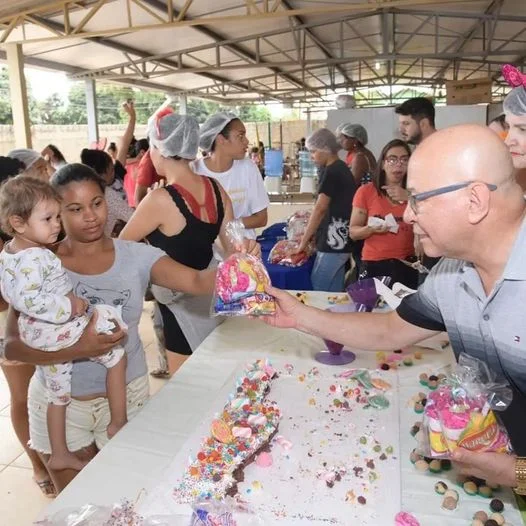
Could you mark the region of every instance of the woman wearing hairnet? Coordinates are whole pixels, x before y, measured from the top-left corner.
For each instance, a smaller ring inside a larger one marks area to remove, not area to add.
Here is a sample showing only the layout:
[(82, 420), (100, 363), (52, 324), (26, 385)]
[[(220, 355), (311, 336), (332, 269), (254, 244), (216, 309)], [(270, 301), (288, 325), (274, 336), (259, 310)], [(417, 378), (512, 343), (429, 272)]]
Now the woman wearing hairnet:
[(368, 135), (366, 130), (362, 125), (348, 123), (339, 126), (336, 131), (341, 147), (348, 152), (346, 158), (346, 165), (350, 168), (357, 185), (365, 184), (371, 181), (372, 175), (376, 168), (376, 159), (370, 150), (366, 148), (368, 141)]
[[(210, 266), (213, 259), (213, 244), (218, 237), (227, 255), (235, 250), (227, 238), (225, 231), (226, 224), (233, 219), (232, 205), (228, 196), (219, 183), (213, 179), (201, 176), (192, 171), (190, 163), (197, 155), (199, 139), (199, 126), (194, 117), (174, 114), (168, 108), (149, 119), (148, 131), (151, 158), (157, 172), (166, 178), (168, 186), (155, 189), (144, 198), (122, 232), (119, 238), (137, 241), (146, 238), (151, 245), (162, 249), (175, 260), (194, 269), (203, 270)], [(211, 297), (194, 297), (159, 287), (153, 286), (152, 290), (159, 304), (163, 320), (164, 331), (169, 369), (172, 375), (222, 319), (209, 317)], [(253, 241), (247, 245), (247, 249), (254, 254), (259, 254), (259, 246)]]
[(264, 185), (262, 177), (256, 165), (246, 157), (248, 146), (245, 127), (239, 118), (233, 113), (222, 112), (212, 116), (201, 126), (200, 135), (200, 148), (209, 153), (207, 158), (200, 159), (194, 163), (194, 170), (198, 173), (218, 180), (229, 195), (232, 202), (234, 217), (241, 220), (245, 227), (247, 236), (255, 240), (256, 234), (254, 228), (263, 227), (267, 224), (267, 209), (269, 205), (269, 200)]
[(503, 75), (505, 79), (514, 89), (504, 98), (503, 107), (507, 124), (510, 126), (505, 141), (508, 146), (513, 159), (513, 163), (516, 170), (516, 179), (526, 194), (526, 76), (521, 73), (512, 66), (507, 65), (503, 67)]
[(345, 265), (349, 260), (352, 244), (349, 234), (349, 226), (353, 199), (356, 189), (356, 184), (348, 167), (337, 155), (340, 147), (334, 134), (329, 129), (320, 129), (307, 138), (306, 145), (316, 165), (320, 167), (318, 195), (315, 205), (297, 252), (305, 251), (312, 238), (315, 238), (317, 253), (311, 276), (312, 285), (314, 290), (341, 292), (344, 288)]
[(47, 182), (54, 171), (53, 167), (43, 158), (39, 152), (31, 149), (14, 149), (9, 152), (7, 156), (13, 159), (17, 159), (24, 167), (22, 174), (37, 178)]

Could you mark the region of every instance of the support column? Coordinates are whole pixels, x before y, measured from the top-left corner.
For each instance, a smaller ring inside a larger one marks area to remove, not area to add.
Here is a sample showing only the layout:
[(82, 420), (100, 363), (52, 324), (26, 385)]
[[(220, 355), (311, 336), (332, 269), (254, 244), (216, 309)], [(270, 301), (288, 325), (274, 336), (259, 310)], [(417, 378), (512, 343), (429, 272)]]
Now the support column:
[(86, 104), (87, 113), (88, 135), (89, 144), (96, 143), (99, 141), (98, 118), (97, 113), (96, 88), (95, 79), (86, 79), (85, 82)]
[(32, 148), (31, 125), (29, 117), (27, 90), (26, 82), (24, 72), (24, 65), (22, 48), (22, 44), (16, 44), (10, 43), (5, 45), (9, 80), (11, 102), (14, 127), (15, 145), (18, 148)]
[(308, 107), (306, 111), (307, 117), (307, 130), (306, 137), (308, 137), (312, 132), (311, 113), (310, 107), (309, 109)]
[(188, 114), (187, 113), (187, 95), (182, 93), (179, 97), (179, 114), (184, 115)]

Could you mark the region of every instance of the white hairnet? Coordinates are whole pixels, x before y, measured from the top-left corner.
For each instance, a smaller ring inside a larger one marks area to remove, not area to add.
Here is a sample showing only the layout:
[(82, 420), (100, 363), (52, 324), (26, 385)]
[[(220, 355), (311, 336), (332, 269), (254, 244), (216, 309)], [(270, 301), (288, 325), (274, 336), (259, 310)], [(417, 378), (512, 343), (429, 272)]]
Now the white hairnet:
[(325, 128), (321, 128), (313, 133), (307, 138), (306, 143), (306, 147), (310, 150), (317, 150), (326, 151), (332, 153), (336, 153), (342, 148), (338, 142), (336, 137), (329, 129)]
[(509, 113), (513, 115), (518, 116), (526, 115), (526, 87), (520, 86), (513, 89), (506, 97), (503, 102), (503, 108), (505, 113)]
[(230, 122), (238, 118), (238, 116), (231, 112), (221, 112), (212, 116), (201, 125), (200, 132), (200, 148), (207, 152), (210, 152), (217, 137)]
[(363, 126), (359, 124), (354, 124), (348, 123), (340, 125), (337, 129), (337, 134), (342, 134), (350, 138), (353, 138), (357, 140), (364, 146), (366, 146), (368, 142), (368, 135), (366, 130)]
[(172, 157), (176, 156), (186, 159), (192, 160), (196, 158), (198, 150), (199, 136), (199, 125), (196, 119), (192, 116), (169, 113), (164, 115), (155, 115), (150, 118), (148, 122), (148, 137), (151, 145), (158, 149), (163, 157)]
[(34, 150), (30, 149), (15, 149), (10, 151), (7, 155), (8, 157), (16, 159), (24, 164), (26, 171), (36, 162), (40, 159), (43, 159), (40, 153)]

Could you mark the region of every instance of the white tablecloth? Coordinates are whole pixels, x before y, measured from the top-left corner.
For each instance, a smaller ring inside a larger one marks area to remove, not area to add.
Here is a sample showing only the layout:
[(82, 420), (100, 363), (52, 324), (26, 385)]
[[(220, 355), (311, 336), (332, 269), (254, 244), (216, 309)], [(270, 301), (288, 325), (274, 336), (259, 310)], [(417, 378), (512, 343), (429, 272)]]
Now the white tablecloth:
[[(210, 410), (217, 393), (232, 379), (232, 373), (243, 364), (253, 359), (272, 356), (310, 358), (324, 347), (321, 339), (292, 330), (274, 329), (258, 321), (237, 318), (228, 320), (213, 332), (179, 371), (132, 421), (110, 442), (45, 511), (45, 515), (50, 515), (61, 509), (81, 506), (87, 503), (112, 504), (127, 498), (134, 501), (144, 489), (155, 487), (170, 461)], [(416, 512), (423, 526), (466, 526), (474, 511), (488, 508), (488, 501), (480, 497), (469, 497), (459, 488), (461, 506), (453, 513), (440, 510), (441, 498), (433, 492), (435, 480), (447, 480), (449, 475), (423, 475), (417, 472), (407, 459), (415, 443), (409, 432), (410, 427), (418, 418), (408, 400), (419, 391), (418, 376), (421, 372), (432, 373), (454, 359), (450, 350), (442, 351), (424, 351), (424, 358), (413, 366), (399, 368), (402, 499), (403, 510)], [(505, 518), (515, 526), (522, 524), (511, 493), (506, 491), (499, 494), (506, 504)], [(359, 352), (352, 367), (376, 368), (375, 353)], [(308, 303), (323, 308), (328, 305), (326, 293), (308, 292)], [(326, 367), (313, 361), (313, 366)]]

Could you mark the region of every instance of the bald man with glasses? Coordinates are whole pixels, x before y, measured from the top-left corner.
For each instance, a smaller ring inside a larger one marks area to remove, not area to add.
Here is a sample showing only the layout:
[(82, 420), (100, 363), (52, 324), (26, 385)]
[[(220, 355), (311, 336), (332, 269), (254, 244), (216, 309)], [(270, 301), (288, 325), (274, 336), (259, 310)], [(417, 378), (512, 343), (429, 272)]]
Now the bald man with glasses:
[[(263, 320), (272, 326), (292, 328), (353, 347), (372, 351), (400, 349), (427, 339), (440, 331), (447, 331), (456, 356), (463, 352), (482, 360), (497, 374), (497, 378), (508, 382), (514, 393), (512, 405), (501, 414), (516, 453), (526, 455), (526, 323), (526, 205), (521, 188), (514, 179), (512, 159), (507, 148), (497, 135), (487, 128), (473, 125), (464, 125), (438, 131), (425, 140), (411, 156), (408, 169), (409, 202), (403, 220), (411, 224), (427, 256), (443, 258), (416, 293), (405, 298), (397, 310), (389, 313), (362, 313), (342, 314), (323, 311), (304, 305), (285, 292), (270, 287), (269, 292), (277, 298), (277, 314)], [(473, 453), (459, 449), (455, 459), (471, 474), (514, 487), (521, 484), (523, 470), (526, 488), (526, 462), (511, 456), (488, 453)]]

